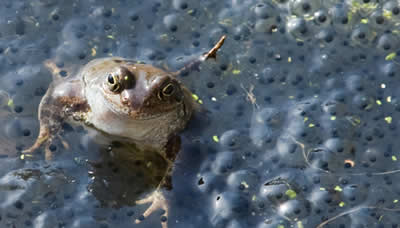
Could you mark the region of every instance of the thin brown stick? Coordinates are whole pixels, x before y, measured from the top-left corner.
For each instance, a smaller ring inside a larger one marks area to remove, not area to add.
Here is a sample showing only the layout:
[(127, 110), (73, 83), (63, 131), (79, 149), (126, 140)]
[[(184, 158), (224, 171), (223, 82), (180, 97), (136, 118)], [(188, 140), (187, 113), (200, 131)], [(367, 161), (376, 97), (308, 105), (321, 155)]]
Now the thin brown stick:
[(215, 44), (213, 48), (206, 53), (204, 54), (203, 55), (204, 60), (208, 60), (206, 59), (210, 58), (216, 59), (216, 54), (217, 52), (221, 47), (223, 45), (226, 38), (226, 35), (223, 35), (217, 43), (218, 44)]
[(193, 69), (198, 70), (199, 64), (210, 58), (216, 59), (216, 54), (217, 52), (221, 47), (223, 45), (226, 38), (226, 37), (224, 34), (215, 45), (207, 52), (202, 55), (198, 58), (194, 60), (173, 74), (176, 75), (180, 75), (192, 71)]

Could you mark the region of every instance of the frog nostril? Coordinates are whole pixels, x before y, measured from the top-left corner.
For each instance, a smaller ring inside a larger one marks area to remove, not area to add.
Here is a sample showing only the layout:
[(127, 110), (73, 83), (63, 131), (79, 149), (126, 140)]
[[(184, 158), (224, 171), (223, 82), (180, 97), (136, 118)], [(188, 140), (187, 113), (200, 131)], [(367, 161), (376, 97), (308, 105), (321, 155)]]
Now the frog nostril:
[(126, 96), (122, 96), (121, 101), (123, 104), (128, 104), (129, 100), (130, 99)]
[(181, 102), (183, 101), (183, 95), (180, 94), (176, 96), (175, 97), (176, 102), (180, 103)]

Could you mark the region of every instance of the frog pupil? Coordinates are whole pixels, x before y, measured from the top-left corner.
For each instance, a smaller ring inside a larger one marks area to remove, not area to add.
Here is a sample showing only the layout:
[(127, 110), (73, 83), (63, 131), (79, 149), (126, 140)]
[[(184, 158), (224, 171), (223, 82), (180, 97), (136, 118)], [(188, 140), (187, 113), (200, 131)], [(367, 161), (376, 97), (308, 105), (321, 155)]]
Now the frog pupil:
[(174, 88), (172, 84), (168, 84), (163, 90), (163, 93), (166, 95), (170, 95), (174, 92)]
[(115, 82), (113, 77), (110, 73), (108, 76), (108, 81), (110, 84), (114, 84)]

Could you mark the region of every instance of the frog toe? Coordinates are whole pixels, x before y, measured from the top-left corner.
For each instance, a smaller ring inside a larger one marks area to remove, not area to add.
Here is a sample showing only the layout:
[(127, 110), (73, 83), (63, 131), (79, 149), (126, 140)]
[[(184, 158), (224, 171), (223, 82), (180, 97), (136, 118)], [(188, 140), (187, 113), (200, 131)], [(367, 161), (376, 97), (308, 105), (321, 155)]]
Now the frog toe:
[(45, 160), (48, 161), (52, 160), (53, 154), (53, 153), (50, 148), (51, 145), (53, 141), (54, 137), (51, 137), (49, 133), (47, 131), (45, 132), (41, 132), (39, 135), (39, 136), (33, 145), (29, 148), (22, 151), (22, 154), (32, 157), (34, 153), (38, 151), (42, 146), (44, 146), (45, 154)]
[(159, 190), (157, 190), (149, 196), (143, 199), (136, 201), (136, 204), (140, 205), (142, 204), (151, 203), (150, 207), (146, 209), (146, 210), (143, 214), (140, 219), (136, 219), (135, 222), (137, 224), (141, 222), (146, 218), (156, 211), (162, 209), (164, 212), (162, 216), (161, 221), (162, 228), (168, 228), (167, 221), (169, 209), (169, 205), (164, 195), (164, 193)]
[(30, 147), (22, 151), (23, 154), (31, 154), (37, 151), (42, 145), (50, 140), (49, 138), (50, 138), (48, 134), (41, 134), (37, 139), (34, 144)]
[(22, 154), (30, 154), (34, 153), (37, 149), (36, 146), (33, 146), (27, 149), (23, 150), (22, 149)]
[(51, 154), (51, 151), (49, 149), (49, 143), (46, 142), (48, 141), (44, 141), (42, 142), (37, 142), (29, 148), (22, 151), (23, 159), (28, 158), (34, 158), (34, 155), (39, 149), (43, 144), (46, 144), (45, 154), (46, 160), (51, 160), (50, 156), (49, 155), (49, 151)]

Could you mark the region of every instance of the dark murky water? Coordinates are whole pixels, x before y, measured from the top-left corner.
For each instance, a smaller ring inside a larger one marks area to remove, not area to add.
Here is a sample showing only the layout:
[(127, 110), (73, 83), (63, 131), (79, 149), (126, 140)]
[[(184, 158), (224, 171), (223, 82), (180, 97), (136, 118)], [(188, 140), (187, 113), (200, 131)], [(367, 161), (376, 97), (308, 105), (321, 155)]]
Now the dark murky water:
[(63, 136), (72, 146), (67, 152), (59, 143), (54, 145), (56, 159), (48, 164), (40, 157), (30, 160), (20, 158), (21, 150), (32, 144), (38, 132), (37, 108), (51, 80), (51, 75), (42, 64), (45, 59), (53, 59), (61, 66), (80, 66), (97, 57), (112, 56), (128, 57), (176, 70), (190, 59), (206, 51), (225, 33), (228, 37), (216, 61), (209, 61), (201, 66), (201, 71), (182, 76), (182, 81), (196, 94), (208, 114), (200, 124), (194, 124), (182, 134), (183, 146), (175, 165), (172, 190), (169, 196), (171, 208), (168, 227), (255, 227), (259, 228), (308, 227), (399, 227), (400, 221), (398, 216), (400, 187), (397, 182), (399, 166), (399, 84), (399, 40), (400, 6), (397, 1), (359, 0), (334, 0), (206, 1), (174, 0), (170, 1), (100, 0), (63, 1), (57, 0), (1, 0), (0, 5), (0, 42), (1, 102), (0, 179), (0, 227), (160, 227), (160, 214), (154, 214), (140, 224), (132, 223), (147, 207), (132, 205), (135, 199), (153, 190), (161, 173), (145, 164), (150, 159), (155, 166), (165, 167), (163, 162), (147, 155), (134, 155), (132, 165), (107, 162), (93, 166), (104, 151), (81, 129), (66, 126)]

